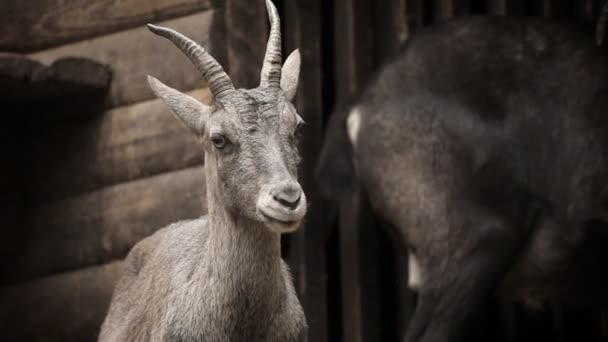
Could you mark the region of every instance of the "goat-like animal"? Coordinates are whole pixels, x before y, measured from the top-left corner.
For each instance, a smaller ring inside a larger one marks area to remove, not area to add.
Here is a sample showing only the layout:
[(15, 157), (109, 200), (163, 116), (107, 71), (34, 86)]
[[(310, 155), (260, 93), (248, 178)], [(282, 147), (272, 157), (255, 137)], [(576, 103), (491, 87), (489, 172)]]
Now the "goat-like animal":
[(288, 269), (280, 255), (280, 233), (296, 231), (303, 219), (307, 208), (306, 198), (297, 179), (298, 143), (302, 121), (291, 102), (295, 94), (300, 68), (300, 56), (297, 51), (291, 54), (282, 68), (280, 25), (276, 7), (266, 0), (271, 28), (259, 87), (249, 90), (235, 89), (229, 77), (218, 63), (198, 44), (170, 29), (149, 25), (151, 31), (170, 40), (189, 57), (206, 79), (214, 98), (210, 107), (150, 77), (148, 81), (153, 91), (198, 138), (205, 153), (205, 169), (209, 215), (195, 220), (178, 222), (139, 242), (131, 251), (126, 261), (126, 269), (115, 289), (111, 305), (99, 337), (101, 342), (140, 341), (305, 341), (307, 327), (303, 310), (295, 293)]
[(418, 302), (407, 332), (406, 341), (457, 341), (489, 295), (497, 293), (512, 299), (533, 299), (537, 301), (594, 300), (593, 294), (605, 289), (607, 277), (601, 266), (607, 259), (599, 241), (608, 241), (605, 228), (608, 216), (608, 59), (604, 51), (594, 46), (592, 37), (573, 28), (538, 19), (487, 18), (475, 17), (445, 22), (413, 36), (394, 59), (382, 68), (351, 107), (333, 116), (316, 173), (328, 196), (338, 199), (357, 185), (366, 195), (374, 213), (395, 229), (410, 257), (410, 286), (418, 289)]

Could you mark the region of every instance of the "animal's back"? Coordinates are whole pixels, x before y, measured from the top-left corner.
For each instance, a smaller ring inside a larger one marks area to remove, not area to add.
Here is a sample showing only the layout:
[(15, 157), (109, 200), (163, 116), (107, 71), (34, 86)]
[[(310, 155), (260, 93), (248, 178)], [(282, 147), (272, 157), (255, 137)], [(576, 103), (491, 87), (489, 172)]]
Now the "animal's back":
[[(470, 210), (462, 204), (474, 202), (516, 222), (523, 211), (534, 205), (542, 213), (539, 231), (522, 257), (533, 261), (533, 271), (547, 271), (559, 266), (581, 239), (581, 226), (604, 212), (601, 188), (605, 187), (608, 145), (608, 121), (602, 112), (608, 105), (603, 95), (607, 89), (606, 55), (594, 46), (591, 37), (570, 27), (536, 19), (490, 18), (479, 17), (450, 21), (414, 36), (391, 63), (381, 70), (355, 109), (359, 122), (354, 145), (354, 157), (360, 177), (375, 209), (394, 226), (401, 226), (405, 242), (431, 257), (446, 255), (445, 250), (457, 245), (468, 232), (455, 229), (450, 223), (455, 212)], [(560, 252), (545, 254), (547, 247)]]

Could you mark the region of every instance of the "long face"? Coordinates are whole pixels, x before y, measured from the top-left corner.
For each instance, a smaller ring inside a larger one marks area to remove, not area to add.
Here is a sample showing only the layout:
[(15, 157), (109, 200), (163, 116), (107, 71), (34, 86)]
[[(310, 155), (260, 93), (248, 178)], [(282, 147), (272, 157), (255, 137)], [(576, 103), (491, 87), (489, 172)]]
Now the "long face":
[(274, 231), (287, 232), (295, 230), (304, 217), (307, 205), (305, 196), (297, 179), (297, 169), (299, 161), (298, 145), (303, 122), (292, 104), (286, 98), (283, 91), (258, 88), (251, 90), (239, 90), (232, 93), (216, 105), (205, 126), (202, 139), (207, 156), (207, 163), (214, 165), (221, 191), (220, 195), (225, 205), (232, 211), (248, 218), (263, 222)]
[(271, 25), (271, 29), (259, 87), (251, 90), (235, 89), (229, 77), (218, 63), (201, 46), (184, 36), (170, 29), (149, 25), (151, 31), (170, 40), (187, 55), (207, 80), (214, 99), (212, 106), (207, 106), (151, 77), (147, 80), (155, 94), (164, 100), (178, 118), (198, 136), (205, 150), (208, 181), (214, 196), (233, 214), (263, 223), (275, 232), (288, 232), (296, 230), (305, 216), (307, 205), (306, 198), (297, 179), (297, 169), (299, 161), (298, 145), (300, 132), (303, 122), (291, 102), (295, 94), (300, 68), (300, 56), (297, 50), (289, 56), (282, 68), (280, 24), (276, 9), (270, 0), (266, 0)]

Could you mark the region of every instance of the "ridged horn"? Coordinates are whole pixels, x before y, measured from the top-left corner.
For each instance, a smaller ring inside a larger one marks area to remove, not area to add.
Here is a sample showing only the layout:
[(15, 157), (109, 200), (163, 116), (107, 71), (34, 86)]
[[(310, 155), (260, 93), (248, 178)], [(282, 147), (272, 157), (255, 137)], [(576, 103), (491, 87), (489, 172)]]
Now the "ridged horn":
[(265, 87), (280, 87), (282, 60), (282, 52), (280, 24), (280, 20), (277, 9), (270, 0), (265, 0), (271, 27), (261, 73), (261, 79), (260, 86)]
[(202, 74), (207, 81), (210, 89), (212, 93), (215, 97), (219, 98), (235, 89), (233, 84), (230, 78), (219, 63), (201, 46), (189, 38), (171, 29), (148, 24), (147, 26), (150, 31), (171, 41), (186, 55)]

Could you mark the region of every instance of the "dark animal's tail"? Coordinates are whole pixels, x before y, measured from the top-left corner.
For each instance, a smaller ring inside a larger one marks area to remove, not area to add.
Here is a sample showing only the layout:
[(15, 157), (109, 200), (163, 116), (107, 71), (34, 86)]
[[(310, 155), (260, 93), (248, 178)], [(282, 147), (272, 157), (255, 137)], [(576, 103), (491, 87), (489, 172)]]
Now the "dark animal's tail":
[(601, 46), (603, 45), (604, 37), (606, 29), (606, 25), (608, 24), (608, 0), (604, 0), (604, 1), (601, 8), (600, 14), (599, 14), (596, 26), (596, 44), (597, 46)]

